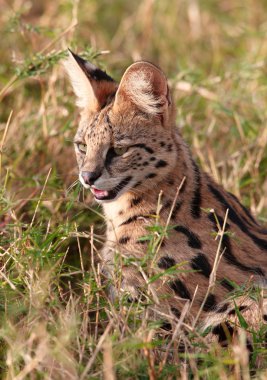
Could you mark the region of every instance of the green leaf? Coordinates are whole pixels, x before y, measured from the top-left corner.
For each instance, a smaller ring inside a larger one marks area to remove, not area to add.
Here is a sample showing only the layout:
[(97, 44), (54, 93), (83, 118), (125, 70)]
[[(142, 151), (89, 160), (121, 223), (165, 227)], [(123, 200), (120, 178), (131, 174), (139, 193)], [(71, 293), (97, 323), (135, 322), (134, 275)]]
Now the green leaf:
[(240, 311), (235, 302), (234, 300), (235, 310), (236, 314), (239, 320), (239, 322), (242, 328), (247, 329), (249, 325), (248, 324)]

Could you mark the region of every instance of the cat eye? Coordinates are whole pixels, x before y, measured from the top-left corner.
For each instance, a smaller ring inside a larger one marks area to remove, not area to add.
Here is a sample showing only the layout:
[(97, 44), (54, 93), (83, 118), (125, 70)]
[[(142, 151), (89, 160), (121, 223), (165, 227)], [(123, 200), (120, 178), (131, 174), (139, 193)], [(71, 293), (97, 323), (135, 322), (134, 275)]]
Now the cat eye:
[(114, 151), (116, 155), (120, 156), (127, 152), (128, 148), (126, 147), (114, 147)]
[(87, 150), (87, 145), (82, 143), (77, 143), (78, 150), (82, 153), (85, 154)]

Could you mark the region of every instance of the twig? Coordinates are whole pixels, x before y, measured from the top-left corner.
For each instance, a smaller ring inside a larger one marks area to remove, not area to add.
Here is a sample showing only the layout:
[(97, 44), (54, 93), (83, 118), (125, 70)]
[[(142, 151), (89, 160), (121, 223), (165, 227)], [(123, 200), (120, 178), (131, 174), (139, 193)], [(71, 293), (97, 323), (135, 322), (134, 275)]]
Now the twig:
[(188, 313), (190, 304), (189, 302), (186, 302), (184, 306), (180, 317), (177, 324), (176, 325), (170, 341), (167, 346), (165, 354), (160, 367), (163, 369), (167, 361), (169, 352), (173, 343), (176, 339), (180, 330), (182, 325), (185, 318)]
[(186, 177), (184, 176), (178, 188), (177, 189), (174, 200), (173, 201), (171, 209), (169, 214), (168, 217), (165, 228), (165, 233), (170, 222), (173, 211), (176, 204), (177, 199), (180, 192), (183, 186), (186, 179)]
[(114, 368), (112, 354), (112, 342), (110, 339), (106, 339), (103, 346), (103, 368), (104, 380), (115, 380)]
[(50, 168), (47, 176), (43, 187), (39, 198), (36, 206), (32, 220), (29, 227), (31, 228), (33, 225), (36, 215), (38, 209), (40, 204), (41, 200), (42, 197), (46, 186), (51, 172), (52, 168)]
[[(85, 273), (83, 260), (81, 248), (79, 237), (78, 235), (76, 236), (78, 248), (80, 260), (82, 273), (83, 281), (85, 278)], [(78, 232), (77, 225), (75, 222), (75, 228), (77, 234)]]
[(173, 211), (178, 197), (181, 190), (183, 186), (186, 179), (186, 177), (184, 176), (178, 188), (177, 189), (174, 199), (172, 203), (171, 209), (167, 219), (166, 224), (164, 228), (164, 231), (158, 244), (157, 249), (154, 256), (154, 261), (156, 258), (158, 253), (161, 246), (163, 240), (166, 235), (167, 229), (170, 222)]
[(11, 110), (5, 127), (4, 132), (0, 145), (0, 178), (1, 180), (2, 170), (2, 159), (3, 149), (4, 145), (8, 130), (13, 113), (13, 110)]
[(86, 378), (87, 374), (90, 370), (97, 356), (103, 345), (105, 340), (111, 329), (113, 325), (113, 320), (110, 320), (110, 321), (101, 337), (100, 338), (94, 352), (91, 357), (86, 366), (80, 378), (80, 380), (84, 380)]
[(201, 305), (194, 321), (192, 325), (194, 328), (199, 318), (204, 306), (209, 294), (210, 294), (213, 289), (215, 285), (216, 279), (216, 275), (219, 263), (222, 256), (224, 252), (220, 253), (224, 234), (229, 211), (227, 208), (224, 220), (223, 226), (222, 229), (219, 225), (219, 230), (217, 236), (220, 236), (220, 238), (214, 262), (212, 271), (209, 278), (209, 283), (207, 291), (205, 296)]

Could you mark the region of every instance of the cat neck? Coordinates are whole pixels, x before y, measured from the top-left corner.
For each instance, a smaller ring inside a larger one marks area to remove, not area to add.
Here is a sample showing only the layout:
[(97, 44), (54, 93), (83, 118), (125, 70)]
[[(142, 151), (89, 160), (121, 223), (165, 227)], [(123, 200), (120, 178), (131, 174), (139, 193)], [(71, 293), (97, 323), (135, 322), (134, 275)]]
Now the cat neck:
[(164, 210), (170, 210), (173, 202), (179, 203), (185, 197), (185, 188), (187, 194), (192, 193), (195, 186), (194, 182), (196, 177), (195, 172), (197, 167), (191, 156), (187, 146), (178, 134), (175, 138), (175, 144), (177, 152), (177, 157), (175, 166), (168, 174), (165, 178), (158, 182), (153, 183), (152, 179), (150, 188), (140, 186), (125, 193), (113, 202), (104, 203), (103, 207), (107, 223), (112, 225), (115, 228), (126, 223), (127, 221), (137, 217), (142, 218), (143, 216), (145, 221), (146, 216), (157, 215), (160, 211), (162, 217), (166, 216)]

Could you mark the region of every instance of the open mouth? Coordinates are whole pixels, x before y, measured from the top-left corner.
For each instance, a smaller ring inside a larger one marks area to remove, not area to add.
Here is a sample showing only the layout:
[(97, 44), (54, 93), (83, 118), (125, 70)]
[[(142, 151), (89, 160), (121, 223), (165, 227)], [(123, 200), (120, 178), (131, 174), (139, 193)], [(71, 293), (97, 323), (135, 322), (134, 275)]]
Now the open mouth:
[(96, 199), (100, 200), (105, 199), (109, 196), (109, 192), (104, 190), (100, 190), (96, 188), (93, 185), (91, 188), (91, 192), (92, 192)]
[(102, 201), (103, 200), (110, 200), (114, 199), (123, 188), (127, 186), (130, 181), (131, 181), (132, 177), (129, 176), (124, 179), (116, 186), (112, 189), (108, 191), (107, 190), (103, 190), (97, 189), (94, 185), (90, 187), (91, 191), (93, 194), (96, 200)]

